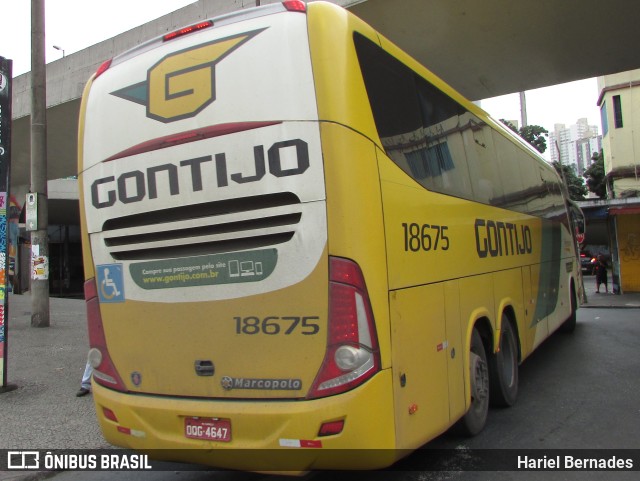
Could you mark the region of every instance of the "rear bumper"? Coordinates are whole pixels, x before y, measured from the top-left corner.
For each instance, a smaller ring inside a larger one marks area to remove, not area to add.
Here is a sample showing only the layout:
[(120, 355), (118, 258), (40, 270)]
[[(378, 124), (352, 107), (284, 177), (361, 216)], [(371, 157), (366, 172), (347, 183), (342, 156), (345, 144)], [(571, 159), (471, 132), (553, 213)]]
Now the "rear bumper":
[[(111, 444), (132, 449), (148, 451), (151, 458), (202, 464), (223, 468), (256, 471), (304, 471), (312, 469), (373, 469), (390, 465), (404, 455), (395, 450), (395, 433), (391, 370), (383, 370), (359, 388), (346, 393), (322, 399), (311, 400), (273, 401), (258, 400), (252, 401), (200, 400), (125, 394), (107, 389), (94, 383), (93, 390), (98, 419), (105, 437)], [(228, 418), (231, 423), (231, 442), (190, 439), (185, 437), (185, 416)], [(344, 430), (338, 435), (318, 437), (318, 431), (323, 422), (344, 420)], [(103, 407), (111, 410), (117, 418), (117, 423), (105, 417)]]

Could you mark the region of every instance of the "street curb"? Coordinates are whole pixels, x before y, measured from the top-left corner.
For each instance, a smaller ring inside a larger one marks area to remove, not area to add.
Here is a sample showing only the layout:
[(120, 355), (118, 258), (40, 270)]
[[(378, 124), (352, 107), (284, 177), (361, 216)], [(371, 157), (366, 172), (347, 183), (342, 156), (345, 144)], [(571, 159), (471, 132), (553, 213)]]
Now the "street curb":
[(626, 305), (581, 305), (580, 308), (597, 309), (640, 309), (640, 305), (630, 305), (632, 306)]

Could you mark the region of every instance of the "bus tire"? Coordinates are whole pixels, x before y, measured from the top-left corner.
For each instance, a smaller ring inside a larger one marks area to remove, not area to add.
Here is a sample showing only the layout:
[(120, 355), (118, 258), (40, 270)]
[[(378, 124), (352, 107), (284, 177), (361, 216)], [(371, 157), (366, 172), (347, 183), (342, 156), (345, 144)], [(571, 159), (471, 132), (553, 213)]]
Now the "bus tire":
[(516, 402), (518, 391), (518, 349), (517, 338), (513, 327), (508, 317), (503, 313), (501, 332), (500, 330), (499, 350), (490, 357), (490, 397), (491, 405), (495, 406), (506, 407), (512, 406)]
[(571, 300), (570, 298), (571, 306), (571, 313), (569, 317), (560, 325), (559, 331), (563, 333), (571, 333), (575, 331), (577, 320), (577, 301), (575, 289), (573, 282), (571, 285)]
[(460, 427), (463, 433), (469, 436), (473, 436), (479, 433), (484, 428), (488, 414), (489, 400), (489, 370), (485, 348), (477, 328), (474, 328), (471, 337), (469, 367), (471, 391), (471, 403), (467, 412), (460, 421)]

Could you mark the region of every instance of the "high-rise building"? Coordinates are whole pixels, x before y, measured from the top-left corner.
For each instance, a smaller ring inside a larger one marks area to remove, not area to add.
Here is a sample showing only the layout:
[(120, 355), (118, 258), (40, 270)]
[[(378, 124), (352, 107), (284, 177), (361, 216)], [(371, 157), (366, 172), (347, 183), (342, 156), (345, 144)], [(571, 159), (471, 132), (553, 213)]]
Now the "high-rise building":
[(595, 137), (587, 138), (576, 141), (576, 150), (578, 171), (577, 172), (582, 174), (592, 165), (594, 154), (598, 154), (602, 149), (602, 136), (600, 135)]
[(602, 137), (598, 135), (598, 125), (589, 125), (586, 118), (577, 119), (577, 123), (566, 128), (565, 124), (554, 124), (554, 132), (550, 132), (548, 149), (550, 153), (550, 158), (552, 162), (560, 162), (565, 165), (573, 165), (578, 176), (582, 176), (584, 172), (591, 164), (591, 156), (595, 153), (599, 152), (601, 148)]

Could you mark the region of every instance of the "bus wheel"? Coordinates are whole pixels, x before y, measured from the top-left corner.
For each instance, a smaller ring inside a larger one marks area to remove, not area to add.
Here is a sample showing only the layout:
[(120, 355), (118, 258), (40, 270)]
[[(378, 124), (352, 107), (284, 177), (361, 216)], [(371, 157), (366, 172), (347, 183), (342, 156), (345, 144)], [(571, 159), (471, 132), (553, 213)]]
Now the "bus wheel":
[(489, 371), (485, 349), (480, 334), (475, 327), (472, 333), (470, 351), (470, 366), (471, 404), (469, 410), (462, 419), (460, 427), (465, 434), (472, 436), (480, 432), (484, 427), (487, 418), (489, 403)]
[(490, 400), (492, 405), (504, 407), (512, 406), (516, 401), (518, 390), (518, 350), (515, 332), (512, 325), (507, 316), (503, 314), (499, 345), (499, 351), (490, 357)]

